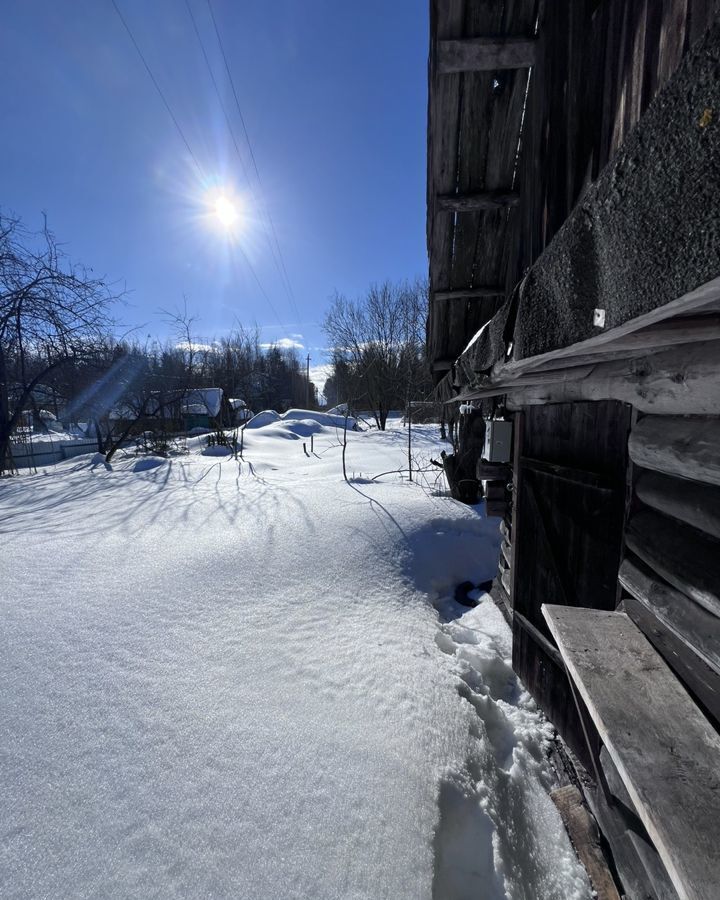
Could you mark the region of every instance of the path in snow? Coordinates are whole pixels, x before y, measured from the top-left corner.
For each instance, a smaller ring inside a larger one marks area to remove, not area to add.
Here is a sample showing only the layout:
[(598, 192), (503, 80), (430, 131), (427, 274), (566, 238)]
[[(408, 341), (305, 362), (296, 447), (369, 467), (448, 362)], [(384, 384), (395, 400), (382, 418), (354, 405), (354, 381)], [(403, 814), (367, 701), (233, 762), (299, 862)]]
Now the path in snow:
[[(550, 773), (542, 751), (547, 729), (511, 673), (509, 631), (489, 600), (463, 616), (449, 597), (457, 581), (491, 576), (498, 548), (497, 527), (478, 512), (390, 475), (380, 483), (343, 483), (335, 431), (318, 425), (279, 422), (246, 434), (245, 461), (203, 456), (198, 438), (189, 456), (152, 466), (117, 459), (110, 471), (85, 459), (0, 483), (0, 524), (3, 559), (0, 665), (0, 778), (0, 896), (7, 898), (73, 897), (386, 898), (416, 900), (587, 898), (590, 889), (545, 789)], [(362, 477), (403, 465), (404, 434), (350, 434), (349, 469)], [(314, 431), (316, 456), (305, 457), (298, 435)], [(418, 429), (418, 448), (427, 454), (435, 444), (429, 429)]]

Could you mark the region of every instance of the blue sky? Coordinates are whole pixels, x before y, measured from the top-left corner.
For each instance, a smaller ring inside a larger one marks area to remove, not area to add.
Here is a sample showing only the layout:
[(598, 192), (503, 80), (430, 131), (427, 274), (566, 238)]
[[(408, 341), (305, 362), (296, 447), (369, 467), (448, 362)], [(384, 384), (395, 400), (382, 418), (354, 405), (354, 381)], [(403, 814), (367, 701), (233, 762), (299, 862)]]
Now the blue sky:
[[(169, 326), (159, 310), (183, 307), (198, 317), (197, 338), (208, 339), (228, 331), (235, 321), (260, 326), (263, 341), (296, 341), (320, 365), (324, 340), (319, 324), (334, 289), (356, 296), (371, 282), (425, 274), (425, 153), (427, 4), (418, 0), (274, 0), (211, 0), (261, 178), (257, 184), (206, 0), (189, 1), (253, 186), (249, 186), (217, 97), (184, 0), (115, 0), (167, 99), (200, 167), (200, 174), (155, 89), (110, 0), (3, 0), (0, 52), (4, 73), (0, 85), (2, 211), (18, 213), (29, 227), (42, 225), (42, 211), (70, 255), (129, 288), (128, 303), (116, 311), (123, 326), (138, 326), (137, 337), (168, 337)], [(229, 196), (241, 211), (241, 227), (225, 231), (210, 212), (219, 194)], [(260, 197), (274, 222), (294, 297), (285, 287), (271, 251), (272, 235)], [(260, 290), (244, 258), (249, 259), (266, 295)]]

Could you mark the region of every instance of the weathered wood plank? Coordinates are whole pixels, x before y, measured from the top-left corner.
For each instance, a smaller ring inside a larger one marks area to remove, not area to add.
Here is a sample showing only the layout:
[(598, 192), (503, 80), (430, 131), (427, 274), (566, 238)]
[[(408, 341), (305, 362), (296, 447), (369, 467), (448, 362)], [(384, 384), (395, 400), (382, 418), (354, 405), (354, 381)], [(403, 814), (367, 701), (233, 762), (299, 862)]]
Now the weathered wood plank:
[(545, 605), (542, 610), (568, 669), (633, 802), (635, 808), (660, 855), (681, 900), (715, 900), (720, 876), (717, 849), (720, 838), (720, 738), (640, 631), (625, 614)]
[[(608, 799), (601, 788), (593, 785), (585, 785), (585, 796), (592, 811), (611, 850), (614, 864), (621, 881), (625, 897), (629, 900), (678, 900), (678, 896), (643, 826), (639, 823), (640, 834), (629, 826), (622, 807)], [(653, 877), (659, 869), (669, 890), (658, 889), (659, 879)]]
[(512, 627), (512, 605), (510, 597), (507, 593), (498, 577), (494, 579), (492, 586), (490, 590), (490, 595), (493, 601), (500, 610), (509, 627)]
[[(550, 361), (535, 362), (532, 358), (517, 364), (516, 372), (518, 376), (544, 370), (562, 368), (560, 361), (565, 366), (572, 367), (611, 360), (627, 358), (638, 355), (637, 351), (654, 352), (670, 347), (714, 340), (720, 340), (720, 316), (712, 315), (689, 317), (678, 317), (621, 337), (587, 352), (581, 352), (577, 349), (567, 348), (567, 354)], [(572, 347), (579, 348), (580, 344)]]
[(644, 570), (626, 558), (620, 567), (619, 580), (624, 589), (641, 603), (658, 619), (684, 644), (720, 676), (720, 619), (671, 586), (659, 580), (648, 570)]
[(503, 587), (508, 595), (509, 597), (511, 588), (510, 577), (510, 569), (505, 569), (501, 576), (501, 580)]
[(662, 620), (653, 614), (651, 610), (629, 593), (622, 600), (622, 611), (626, 612), (655, 648), (695, 700), (716, 729), (720, 728), (720, 677), (696, 654), (692, 652)]
[[(632, 431), (628, 446), (631, 459), (637, 465), (667, 474), (720, 486), (720, 421), (716, 418), (692, 417), (664, 417), (646, 416), (639, 421)], [(720, 390), (715, 389), (720, 397)]]
[[(601, 745), (594, 724), (586, 711), (582, 712), (589, 737), (587, 741), (578, 713), (578, 706), (575, 702), (568, 677), (564, 665), (545, 650), (547, 645), (554, 646), (546, 636), (544, 645), (536, 641), (514, 616), (513, 620), (512, 667), (531, 692), (534, 699), (557, 729), (564, 742), (587, 770), (592, 770), (593, 763), (591, 753), (598, 754)], [(580, 708), (584, 710), (582, 699), (578, 697)], [(547, 629), (544, 619), (540, 616), (544, 629)], [(514, 614), (518, 610), (515, 603)], [(552, 648), (558, 656), (557, 648)]]
[[(667, 328), (673, 329), (671, 322), (677, 316), (687, 317), (701, 313), (714, 312), (720, 307), (720, 276), (677, 299), (620, 325), (578, 343), (524, 359), (498, 364), (492, 374), (497, 381), (519, 375), (551, 362), (589, 353), (607, 346), (616, 346), (620, 339), (662, 325), (656, 340), (663, 341), (663, 333), (667, 334)], [(671, 341), (670, 346), (679, 342)]]
[(602, 474), (542, 460), (538, 460), (527, 457), (522, 457), (520, 462), (523, 467), (552, 477), (603, 492), (613, 492), (616, 488), (607, 477)]
[(506, 209), (517, 206), (520, 198), (518, 192), (508, 191), (490, 191), (465, 194), (440, 195), (435, 199), (439, 209), (443, 210), (461, 212), (471, 212), (481, 210)]
[(509, 69), (529, 68), (534, 64), (536, 56), (536, 43), (535, 38), (504, 36), (502, 37), (479, 37), (460, 40), (448, 40), (438, 42), (438, 72), (443, 75), (461, 72), (495, 71)]
[(500, 463), (492, 463), (486, 462), (481, 459), (476, 463), (476, 479), (483, 481), (491, 481), (500, 480), (509, 482), (512, 477), (512, 470), (509, 465)]
[(501, 296), (505, 291), (500, 285), (487, 285), (485, 286), (477, 286), (472, 288), (449, 290), (438, 290), (432, 292), (432, 299), (439, 301), (462, 299), (485, 298), (489, 298)]
[(578, 857), (588, 873), (597, 900), (621, 900), (618, 893), (602, 851), (599, 832), (584, 803), (579, 790), (573, 784), (552, 790), (550, 795), (560, 814)]
[(635, 486), (637, 497), (648, 506), (687, 523), (712, 536), (720, 539), (720, 487), (674, 477), (655, 472), (645, 471), (639, 477)]
[[(622, 839), (636, 855), (644, 871), (641, 890), (629, 891), (630, 896), (638, 896), (643, 900), (678, 900), (678, 896), (658, 855), (650, 840), (621, 778), (606, 748), (601, 746), (599, 760), (607, 787), (614, 801), (611, 831), (617, 833), (619, 825)], [(597, 801), (596, 792), (589, 791), (589, 802)], [(614, 863), (619, 864), (618, 855), (614, 854)], [(628, 886), (623, 880), (623, 887), (628, 891)], [(608, 816), (603, 809), (606, 822)]]
[(540, 646), (547, 655), (559, 666), (563, 666), (562, 658), (558, 650), (539, 629), (534, 626), (525, 616), (515, 610), (513, 613), (514, 622), (522, 628), (532, 639), (536, 644)]
[(504, 557), (509, 569), (512, 565), (512, 549), (510, 543), (504, 540), (501, 545), (501, 555)]
[[(464, 72), (462, 76), (458, 176), (456, 194), (467, 194), (514, 189), (517, 151), (529, 69)], [(496, 284), (506, 288), (506, 239), (516, 217), (502, 208), (455, 213), (454, 247), (450, 281), (439, 288), (461, 288)], [(470, 3), (467, 7), (465, 36), (469, 38), (486, 35), (529, 34), (533, 31), (536, 4), (531, 0), (507, 0), (503, 3)], [(467, 344), (468, 339), (492, 317), (501, 302), (502, 294), (483, 302), (449, 307), (445, 319), (449, 347), (459, 354)]]
[[(510, 515), (511, 525), (510, 532), (504, 535), (513, 545), (517, 539), (520, 533), (518, 513), (518, 493), (521, 481), (519, 461), (522, 451), (524, 432), (524, 415), (516, 414), (513, 418), (513, 444), (512, 467), (512, 494)], [(513, 559), (511, 567), (511, 588), (510, 595), (514, 598), (515, 587), (517, 580), (517, 568), (514, 549), (513, 547)]]
[(665, 580), (715, 616), (720, 617), (720, 542), (689, 526), (647, 509), (643, 509), (631, 517), (625, 533), (625, 540), (628, 547)]
[(589, 400), (613, 399), (632, 404), (638, 411), (663, 415), (720, 415), (720, 342), (708, 342), (620, 361), (598, 364), (584, 376), (572, 369), (560, 370), (554, 377), (552, 372), (541, 372), (544, 382), (535, 386), (515, 382), (502, 384), (496, 383), (465, 395), (469, 399), (507, 394), (510, 409), (517, 409), (523, 406)]
[[(450, 284), (454, 226), (454, 217), (452, 213), (435, 210), (435, 195), (439, 193), (454, 193), (457, 188), (461, 74), (438, 77), (435, 48), (439, 40), (462, 37), (465, 14), (465, 0), (433, 0), (430, 7), (430, 30), (427, 163), (428, 178), (427, 189), (427, 237), (430, 268), (430, 289), (445, 288)], [(428, 346), (430, 359), (447, 355), (447, 340), (439, 323), (445, 314), (438, 315), (431, 300), (429, 315)]]

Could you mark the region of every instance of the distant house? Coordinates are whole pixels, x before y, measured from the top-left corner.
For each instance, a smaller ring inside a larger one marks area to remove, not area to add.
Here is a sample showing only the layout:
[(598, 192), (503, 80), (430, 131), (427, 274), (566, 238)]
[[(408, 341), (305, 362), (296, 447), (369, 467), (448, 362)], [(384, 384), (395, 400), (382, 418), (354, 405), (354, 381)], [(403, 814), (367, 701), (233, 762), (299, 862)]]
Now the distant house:
[(223, 398), (223, 392), (221, 388), (202, 388), (189, 390), (185, 395), (181, 403), (181, 409), (185, 430), (189, 431), (195, 428), (211, 428), (221, 424), (219, 420)]

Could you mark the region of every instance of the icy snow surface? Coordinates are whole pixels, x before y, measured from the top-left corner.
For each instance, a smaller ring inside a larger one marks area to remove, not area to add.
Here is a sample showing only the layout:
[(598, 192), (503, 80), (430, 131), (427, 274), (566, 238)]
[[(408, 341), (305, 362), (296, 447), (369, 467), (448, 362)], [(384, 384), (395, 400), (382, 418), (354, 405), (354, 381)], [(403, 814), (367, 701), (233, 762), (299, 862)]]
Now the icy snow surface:
[[(399, 474), (370, 477), (404, 466), (404, 431), (349, 433), (348, 470), (357, 481), (343, 482), (337, 429), (320, 425), (311, 455), (278, 433), (282, 421), (244, 435), (244, 460), (202, 456), (205, 438), (190, 439), (190, 455), (144, 465), (117, 455), (108, 467), (90, 456), (0, 482), (2, 577), (0, 668), (0, 895), (4, 898), (323, 898), (585, 900), (591, 891), (545, 789), (551, 775), (542, 749), (549, 730), (511, 672), (509, 630), (488, 597), (470, 612), (449, 599), (458, 581), (491, 578), (497, 562), (498, 522), (433, 492), (435, 478), (419, 486)], [(415, 430), (417, 456), (439, 452), (432, 428)]]

